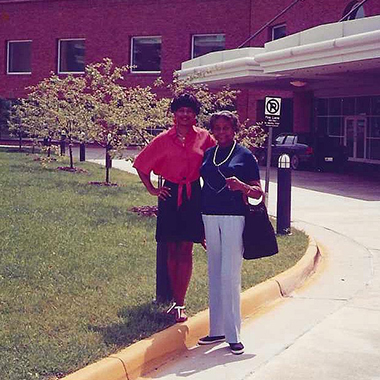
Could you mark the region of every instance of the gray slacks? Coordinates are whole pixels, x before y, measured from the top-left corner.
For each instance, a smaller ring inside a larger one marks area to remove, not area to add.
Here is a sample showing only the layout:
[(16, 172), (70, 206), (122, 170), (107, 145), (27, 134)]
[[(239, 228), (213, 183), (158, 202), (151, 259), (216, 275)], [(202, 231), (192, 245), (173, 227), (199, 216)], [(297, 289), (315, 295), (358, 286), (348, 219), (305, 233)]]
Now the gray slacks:
[(203, 219), (205, 230), (208, 260), (209, 292), (210, 336), (214, 336), (225, 335), (227, 343), (235, 343), (240, 342), (241, 314), (240, 309), (241, 275), (241, 271), (243, 255), (243, 246), (242, 237), (245, 221), (245, 216), (221, 215), (203, 215)]

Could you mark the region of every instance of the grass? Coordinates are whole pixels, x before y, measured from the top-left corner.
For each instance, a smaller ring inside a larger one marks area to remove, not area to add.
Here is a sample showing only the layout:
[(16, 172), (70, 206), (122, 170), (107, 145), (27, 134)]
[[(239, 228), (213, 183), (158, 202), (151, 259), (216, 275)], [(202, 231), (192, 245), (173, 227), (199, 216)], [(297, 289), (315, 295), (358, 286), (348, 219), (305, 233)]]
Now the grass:
[[(8, 380), (55, 379), (74, 371), (170, 325), (173, 321), (164, 314), (164, 307), (152, 303), (155, 293), (155, 218), (141, 217), (129, 210), (134, 206), (153, 205), (156, 201), (144, 189), (137, 177), (115, 169), (111, 170), (111, 181), (119, 183), (118, 187), (89, 186), (89, 181), (103, 181), (104, 169), (94, 164), (82, 163), (77, 165), (89, 173), (74, 173), (59, 171), (55, 167), (67, 165), (59, 162), (43, 163), (34, 161), (33, 156), (22, 153), (10, 153), (0, 149), (0, 349), (0, 379)], [(248, 288), (292, 266), (303, 254), (307, 245), (307, 236), (295, 230), (292, 236), (279, 237), (280, 253), (272, 258), (243, 262), (243, 289)], [(207, 307), (207, 262), (205, 252), (198, 244), (194, 252), (194, 272), (187, 298), (188, 314), (192, 315)]]

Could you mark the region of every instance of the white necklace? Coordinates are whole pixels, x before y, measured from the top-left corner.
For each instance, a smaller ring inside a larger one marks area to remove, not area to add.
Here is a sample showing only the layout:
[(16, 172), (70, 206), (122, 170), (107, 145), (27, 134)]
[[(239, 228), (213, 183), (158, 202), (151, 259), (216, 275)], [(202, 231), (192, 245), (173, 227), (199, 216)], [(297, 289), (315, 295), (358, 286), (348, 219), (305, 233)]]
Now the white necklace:
[(216, 158), (217, 152), (219, 148), (219, 145), (217, 145), (214, 153), (213, 160), (213, 164), (217, 167), (221, 166), (222, 165), (226, 162), (228, 161), (232, 154), (236, 145), (236, 142), (235, 139), (232, 147), (229, 153), (225, 159), (218, 164), (216, 162)]

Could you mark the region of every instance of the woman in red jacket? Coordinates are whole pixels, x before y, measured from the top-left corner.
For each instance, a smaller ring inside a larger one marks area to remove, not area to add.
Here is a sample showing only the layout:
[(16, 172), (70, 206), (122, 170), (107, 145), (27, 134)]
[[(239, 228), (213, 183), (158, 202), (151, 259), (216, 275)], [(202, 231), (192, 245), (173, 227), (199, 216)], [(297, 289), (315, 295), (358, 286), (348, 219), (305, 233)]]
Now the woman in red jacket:
[[(200, 104), (193, 94), (183, 93), (172, 99), (170, 108), (174, 115), (174, 126), (168, 130), (155, 137), (149, 145), (142, 150), (135, 160), (134, 165), (143, 183), (150, 194), (158, 197), (158, 212), (156, 234), (156, 242), (167, 242), (168, 252), (168, 271), (174, 299), (174, 303), (168, 312), (175, 311), (175, 318), (177, 322), (182, 322), (187, 319), (184, 309), (184, 302), (192, 271), (192, 253), (193, 243), (202, 243), (204, 239), (204, 230), (202, 221), (201, 210), (199, 172), (205, 150), (215, 145), (215, 141), (206, 130), (196, 127), (196, 117), (200, 110)], [(165, 179), (163, 187), (155, 187), (152, 183), (150, 177), (151, 171)]]

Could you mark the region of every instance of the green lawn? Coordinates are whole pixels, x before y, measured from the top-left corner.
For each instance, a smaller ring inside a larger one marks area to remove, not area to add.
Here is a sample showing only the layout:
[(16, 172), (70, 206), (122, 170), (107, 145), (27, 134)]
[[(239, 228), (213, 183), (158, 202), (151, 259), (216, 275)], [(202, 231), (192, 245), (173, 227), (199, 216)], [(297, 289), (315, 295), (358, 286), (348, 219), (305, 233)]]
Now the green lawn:
[[(68, 163), (56, 162), (43, 165), (24, 153), (8, 153), (3, 148), (0, 152), (0, 376), (1, 380), (22, 380), (58, 378), (110, 354), (171, 324), (171, 319), (165, 315), (163, 306), (157, 306), (152, 303), (155, 293), (155, 243), (154, 238), (155, 218), (141, 217), (129, 210), (134, 206), (153, 205), (156, 201), (144, 189), (137, 177), (115, 169), (111, 170), (111, 180), (121, 186), (107, 187), (88, 185), (89, 181), (103, 181), (104, 169), (94, 164), (78, 163), (78, 167), (87, 169), (88, 173), (73, 173), (55, 170)], [(280, 255), (243, 264), (243, 288), (248, 288), (292, 266), (303, 254), (307, 245), (307, 236), (295, 230), (293, 236), (279, 237)], [(205, 251), (198, 245), (194, 253), (194, 272), (187, 299), (188, 314), (192, 315), (207, 307), (207, 264)]]

